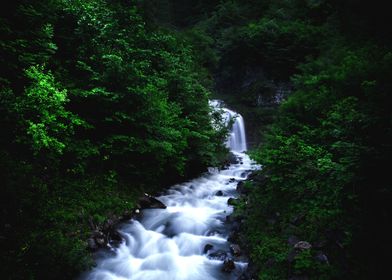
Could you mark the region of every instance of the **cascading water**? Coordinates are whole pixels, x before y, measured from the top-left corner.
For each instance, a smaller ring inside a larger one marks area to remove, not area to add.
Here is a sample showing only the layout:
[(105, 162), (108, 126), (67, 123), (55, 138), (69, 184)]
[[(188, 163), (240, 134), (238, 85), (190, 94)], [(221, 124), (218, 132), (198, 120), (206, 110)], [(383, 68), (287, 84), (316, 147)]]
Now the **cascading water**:
[[(246, 150), (244, 123), (241, 116), (230, 110), (222, 108), (226, 122), (235, 117), (231, 133), (227, 142), (228, 146), (237, 157), (239, 163), (231, 164), (227, 169), (219, 171), (213, 169), (208, 173), (192, 181), (171, 187), (166, 194), (157, 198), (168, 207), (164, 209), (144, 209), (140, 219), (123, 224), (119, 230), (125, 241), (110, 252), (102, 252), (103, 256), (98, 260), (96, 267), (81, 278), (91, 280), (112, 280), (116, 279), (149, 280), (201, 280), (236, 279), (246, 268), (247, 264), (245, 260), (234, 256), (230, 252), (230, 245), (227, 240), (230, 230), (225, 222), (227, 216), (234, 210), (227, 203), (228, 199), (237, 195), (236, 186), (240, 180), (245, 180), (250, 171), (259, 168), (247, 155), (242, 152)], [(235, 268), (231, 273), (223, 271), (223, 262), (228, 259), (234, 260)], [(219, 107), (219, 102), (213, 101), (210, 106)]]
[(227, 141), (227, 145), (230, 150), (239, 152), (243, 152), (247, 150), (246, 138), (245, 133), (245, 127), (244, 122), (242, 116), (228, 109), (224, 109), (225, 113), (229, 116), (227, 118), (230, 122), (230, 120), (234, 120), (234, 121), (231, 132), (230, 131), (229, 137)]
[(247, 151), (247, 147), (245, 131), (245, 126), (243, 118), (240, 114), (226, 108), (222, 107), (222, 102), (218, 100), (211, 100), (210, 104), (213, 108), (222, 110), (222, 117), (228, 127), (232, 120), (232, 127), (225, 145), (232, 151), (241, 152)]

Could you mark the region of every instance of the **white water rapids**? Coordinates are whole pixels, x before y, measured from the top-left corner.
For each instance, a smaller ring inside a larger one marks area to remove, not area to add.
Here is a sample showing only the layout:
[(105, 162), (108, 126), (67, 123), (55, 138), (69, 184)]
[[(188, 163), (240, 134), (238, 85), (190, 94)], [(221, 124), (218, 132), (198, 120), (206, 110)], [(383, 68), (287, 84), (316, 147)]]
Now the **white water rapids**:
[[(233, 209), (227, 202), (229, 198), (237, 196), (236, 187), (239, 181), (245, 180), (250, 171), (259, 167), (244, 153), (246, 146), (244, 123), (242, 117), (230, 110), (223, 108), (226, 121), (236, 116), (227, 144), (238, 159), (238, 163), (232, 164), (225, 170), (212, 169), (207, 173), (196, 179), (172, 187), (163, 195), (157, 198), (166, 205), (167, 209), (149, 209), (143, 210), (140, 220), (132, 220), (122, 225), (119, 230), (125, 241), (117, 248), (113, 249), (111, 254), (106, 253), (97, 262), (97, 266), (83, 278), (89, 280), (117, 280), (121, 279), (142, 280), (195, 280), (236, 279), (246, 268), (247, 264), (245, 260), (231, 255), (227, 239), (230, 233), (229, 227), (226, 222), (226, 216), (230, 215)], [(231, 272), (222, 272), (224, 258), (233, 258), (236, 268)], [(210, 103), (216, 108), (220, 103)]]

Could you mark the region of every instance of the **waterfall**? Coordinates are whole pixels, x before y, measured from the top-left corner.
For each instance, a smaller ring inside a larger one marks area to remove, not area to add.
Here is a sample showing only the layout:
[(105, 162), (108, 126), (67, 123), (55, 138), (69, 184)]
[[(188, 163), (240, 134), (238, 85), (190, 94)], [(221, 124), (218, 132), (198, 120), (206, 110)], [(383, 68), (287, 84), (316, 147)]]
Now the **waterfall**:
[[(245, 130), (243, 120), (240, 115), (228, 109), (222, 108), (226, 123), (235, 118), (227, 144), (239, 161), (230, 165), (227, 169), (223, 170), (212, 169), (207, 173), (191, 181), (176, 185), (167, 190), (165, 194), (156, 198), (166, 205), (167, 209), (145, 209), (141, 211), (140, 217), (125, 223), (118, 229), (124, 240), (117, 248), (112, 248), (101, 251), (95, 268), (81, 276), (82, 279), (95, 280), (233, 280), (238, 278), (248, 266), (246, 260), (241, 256), (233, 255), (230, 249), (230, 244), (227, 240), (230, 234), (230, 227), (225, 218), (232, 213), (233, 209), (228, 203), (228, 199), (237, 196), (236, 189), (238, 182), (245, 180), (251, 171), (260, 168), (247, 155), (242, 152), (246, 150)], [(234, 266), (231, 272), (224, 272), (224, 261), (230, 261)]]
[(247, 150), (247, 147), (245, 131), (245, 126), (243, 118), (240, 114), (233, 111), (229, 109), (223, 107), (223, 103), (218, 100), (211, 100), (209, 105), (218, 110), (222, 110), (222, 116), (224, 121), (227, 127), (232, 121), (232, 127), (225, 145), (232, 151), (239, 152), (243, 152)]
[(245, 133), (245, 127), (243, 118), (241, 115), (230, 110), (225, 108), (226, 109), (223, 109), (227, 116), (227, 122), (234, 120), (231, 131), (227, 140), (227, 146), (230, 150), (238, 152), (243, 152), (247, 150), (246, 138)]

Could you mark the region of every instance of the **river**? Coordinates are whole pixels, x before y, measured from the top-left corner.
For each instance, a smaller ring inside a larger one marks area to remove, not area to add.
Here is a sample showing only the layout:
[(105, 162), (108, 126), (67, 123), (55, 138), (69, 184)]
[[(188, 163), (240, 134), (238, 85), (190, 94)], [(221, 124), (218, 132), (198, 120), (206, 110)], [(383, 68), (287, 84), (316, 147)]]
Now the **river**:
[[(239, 161), (230, 165), (224, 171), (213, 168), (198, 178), (191, 181), (173, 186), (166, 191), (164, 195), (156, 197), (166, 205), (167, 209), (143, 209), (139, 220), (131, 220), (120, 227), (119, 231), (125, 241), (109, 253), (101, 251), (101, 256), (97, 261), (97, 266), (82, 278), (88, 280), (200, 280), (237, 279), (247, 267), (246, 258), (239, 256), (233, 256), (228, 239), (230, 232), (230, 224), (226, 222), (226, 217), (232, 213), (233, 209), (228, 203), (229, 198), (238, 196), (236, 189), (238, 182), (246, 179), (251, 170), (260, 168), (245, 154), (246, 148), (245, 126), (243, 118), (238, 114), (226, 108), (221, 108), (225, 119), (228, 124), (231, 118), (234, 122), (226, 144)], [(235, 267), (231, 272), (223, 272), (224, 260), (233, 260)], [(220, 107), (222, 102), (212, 101), (211, 106)]]

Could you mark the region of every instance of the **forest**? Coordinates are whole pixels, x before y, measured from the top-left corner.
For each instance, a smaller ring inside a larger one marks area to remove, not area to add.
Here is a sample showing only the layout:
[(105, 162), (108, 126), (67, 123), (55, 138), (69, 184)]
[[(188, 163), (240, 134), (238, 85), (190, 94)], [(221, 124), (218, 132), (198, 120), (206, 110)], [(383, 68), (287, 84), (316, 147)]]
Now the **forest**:
[[(230, 156), (224, 144), (228, 131), (220, 115), (209, 107), (209, 99), (220, 99), (243, 116), (246, 123), (250, 157), (263, 167), (243, 183), (244, 193), (235, 205), (234, 215), (242, 220), (237, 240), (249, 258), (249, 269), (240, 279), (270, 280), (275, 279), (384, 279), (388, 269), (390, 253), (392, 185), (390, 177), (392, 138), (392, 24), (388, 6), (384, 1), (330, 0), (46, 0), (37, 1), (13, 0), (0, 10), (0, 120), (2, 129), (0, 141), (1, 210), (0, 221), (1, 274), (3, 279), (75, 279), (83, 272), (94, 266), (94, 252), (88, 249), (87, 240), (94, 229), (103, 227), (112, 219), (129, 216), (143, 193), (157, 194), (169, 186), (197, 177), (212, 166), (223, 166)], [(301, 248), (293, 247), (303, 240)]]

